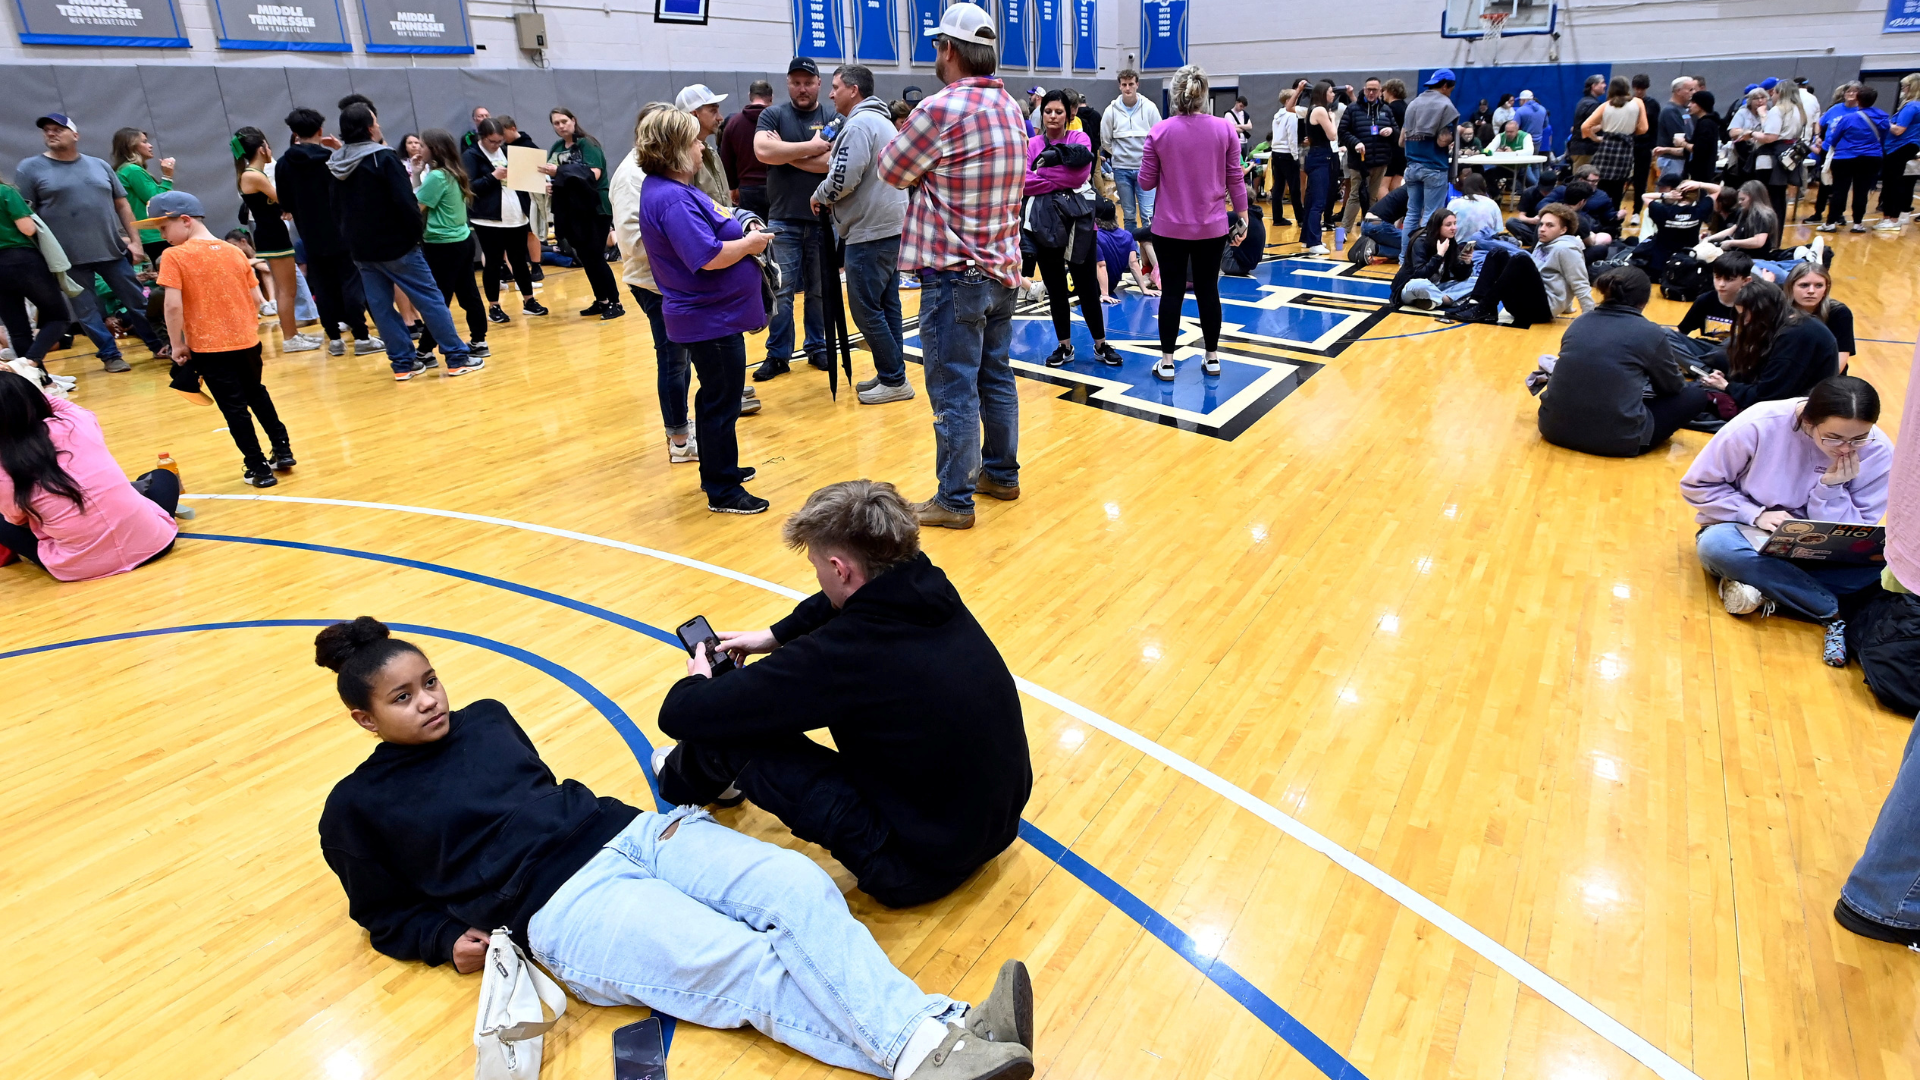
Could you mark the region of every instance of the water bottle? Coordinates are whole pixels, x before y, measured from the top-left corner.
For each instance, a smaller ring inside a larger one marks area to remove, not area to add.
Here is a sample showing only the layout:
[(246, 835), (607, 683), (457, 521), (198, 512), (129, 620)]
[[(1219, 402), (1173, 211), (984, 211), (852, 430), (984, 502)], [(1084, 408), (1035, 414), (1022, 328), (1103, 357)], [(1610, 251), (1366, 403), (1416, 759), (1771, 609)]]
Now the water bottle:
[(842, 127), (844, 118), (836, 116), (822, 128), (820, 137), (827, 142), (832, 142)]
[(179, 471), (177, 463), (170, 453), (162, 451), (159, 455), (156, 466), (157, 469), (163, 470), (173, 473), (178, 479)]

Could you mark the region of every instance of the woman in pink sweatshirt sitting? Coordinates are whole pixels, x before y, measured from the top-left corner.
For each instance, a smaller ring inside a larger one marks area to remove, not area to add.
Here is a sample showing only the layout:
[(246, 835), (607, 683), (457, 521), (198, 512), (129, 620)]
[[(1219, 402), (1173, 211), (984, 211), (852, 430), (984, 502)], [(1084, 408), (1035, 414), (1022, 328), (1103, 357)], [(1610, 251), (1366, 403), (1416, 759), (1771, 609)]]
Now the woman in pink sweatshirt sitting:
[(1742, 411), (1710, 440), (1682, 479), (1681, 488), (1702, 527), (1696, 541), (1701, 564), (1720, 579), (1719, 593), (1729, 614), (1772, 613), (1777, 607), (1825, 626), (1824, 660), (1833, 667), (1846, 666), (1842, 600), (1872, 587), (1880, 578), (1880, 565), (1824, 563), (1761, 555), (1742, 525), (1769, 534), (1791, 519), (1873, 526), (1887, 509), (1893, 444), (1875, 425), (1881, 408), (1878, 394), (1868, 382), (1852, 376), (1832, 376), (1815, 385), (1807, 397), (1760, 402)]
[(1230, 240), (1237, 243), (1246, 231), (1247, 198), (1237, 130), (1224, 119), (1206, 113), (1209, 97), (1207, 77), (1198, 66), (1189, 65), (1175, 72), (1170, 90), (1173, 115), (1155, 125), (1145, 144), (1139, 178), (1140, 188), (1157, 192), (1152, 232), (1161, 266), (1163, 295), (1159, 307), (1160, 360), (1155, 369), (1156, 377), (1171, 382), (1177, 373), (1174, 352), (1178, 341), (1187, 282), (1193, 283), (1205, 350), (1203, 371), (1208, 377), (1220, 374), (1218, 347), (1222, 316), (1218, 282), (1223, 252)]

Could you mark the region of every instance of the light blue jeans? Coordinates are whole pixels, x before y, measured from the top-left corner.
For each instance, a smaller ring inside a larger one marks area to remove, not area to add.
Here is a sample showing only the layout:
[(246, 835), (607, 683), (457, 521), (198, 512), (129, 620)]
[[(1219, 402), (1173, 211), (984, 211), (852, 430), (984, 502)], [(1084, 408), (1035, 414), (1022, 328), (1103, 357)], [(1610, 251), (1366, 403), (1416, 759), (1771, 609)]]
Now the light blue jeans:
[(1905, 745), (1901, 766), (1863, 851), (1841, 891), (1842, 900), (1856, 912), (1878, 922), (1908, 929), (1920, 929), (1920, 845), (1913, 840), (1920, 831), (1920, 759), (1915, 756), (1916, 740), (1920, 740), (1920, 723), (1915, 724)]
[(1708, 526), (1696, 537), (1697, 554), (1704, 568), (1720, 577), (1735, 580), (1754, 587), (1788, 613), (1822, 624), (1832, 622), (1840, 613), (1839, 598), (1857, 593), (1878, 583), (1881, 569), (1872, 565), (1830, 564), (1760, 555), (1733, 523), (1721, 523)]
[(1139, 226), (1151, 226), (1155, 202), (1155, 191), (1139, 188), (1138, 169), (1128, 170), (1114, 168), (1112, 173), (1120, 206), (1120, 224), (1122, 228), (1132, 228), (1137, 209)]
[[(643, 812), (562, 886), (531, 920), (528, 934), (531, 954), (585, 1002), (600, 1005), (645, 1005), (671, 1016), (715, 1029), (749, 1026), (826, 1064), (886, 1077), (921, 1020), (958, 1018), (967, 1006), (941, 995), (923, 993), (893, 965), (866, 928), (853, 917), (832, 879), (805, 855), (743, 835), (715, 822), (704, 810), (682, 806), (667, 814)], [(658, 839), (676, 820), (680, 827), (671, 839)]]
[(1405, 183), (1409, 190), (1408, 202), (1402, 228), (1402, 249), (1401, 260), (1403, 264), (1410, 247), (1411, 234), (1424, 226), (1433, 212), (1447, 203), (1448, 178), (1446, 169), (1409, 160), (1405, 172)]

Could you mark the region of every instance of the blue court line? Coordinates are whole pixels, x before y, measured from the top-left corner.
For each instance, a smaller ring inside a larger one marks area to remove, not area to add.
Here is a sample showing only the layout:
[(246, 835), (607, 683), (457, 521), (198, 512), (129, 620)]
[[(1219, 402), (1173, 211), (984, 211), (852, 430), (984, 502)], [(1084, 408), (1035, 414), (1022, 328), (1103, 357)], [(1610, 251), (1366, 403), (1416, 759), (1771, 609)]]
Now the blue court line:
[[(1043, 831), (1022, 818), (1019, 833), (1031, 845), (1133, 919), (1249, 1011), (1332, 1080), (1365, 1080), (1365, 1075), (1278, 1004), (1228, 966), (1202, 953), (1193, 939), (1152, 907)], [(319, 552), (407, 567), (487, 585), (557, 604), (607, 621), (684, 650), (674, 634), (601, 607), (503, 579), (428, 562), (355, 549), (266, 538), (182, 532), (181, 537)], [(610, 698), (564, 667), (516, 647), (452, 631), (433, 630), (394, 623), (391, 628), (441, 636), (501, 652), (548, 673), (573, 688), (604, 714), (627, 742), (659, 802), (658, 784), (650, 766), (651, 744), (631, 720)], [(30, 651), (183, 630), (136, 632), (0, 655), (0, 661)], [(187, 629), (221, 628), (233, 625), (286, 626), (324, 626), (330, 623), (296, 620), (238, 624), (211, 624)]]
[(1379, 337), (1366, 337), (1358, 339), (1352, 343), (1357, 344), (1414, 337), (1460, 329), (1472, 324), (1464, 323), (1456, 323), (1434, 329), (1406, 334), (1394, 335)]

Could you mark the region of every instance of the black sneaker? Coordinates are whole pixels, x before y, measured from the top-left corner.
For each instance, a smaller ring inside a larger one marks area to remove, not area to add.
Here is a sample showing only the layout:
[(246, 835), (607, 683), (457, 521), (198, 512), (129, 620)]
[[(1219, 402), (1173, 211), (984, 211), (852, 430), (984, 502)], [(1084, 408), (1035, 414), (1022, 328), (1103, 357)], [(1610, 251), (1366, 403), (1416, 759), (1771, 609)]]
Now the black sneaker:
[(424, 322), (416, 322), (408, 326), (408, 332), (410, 337), (417, 340), (425, 330)]
[(279, 445), (272, 448), (271, 466), (274, 471), (279, 472), (289, 471), (296, 466), (297, 462), (289, 446), (285, 445)]
[(1920, 948), (1920, 931), (1888, 925), (1866, 917), (1855, 911), (1842, 899), (1835, 902), (1834, 918), (1842, 927), (1859, 936), (1906, 946), (1910, 948)]
[(528, 297), (523, 300), (522, 310), (524, 315), (539, 316), (549, 315), (550, 311), (535, 298)]
[(1096, 344), (1094, 351), (1095, 358), (1105, 365), (1117, 367), (1124, 365), (1124, 357), (1108, 342), (1103, 341)]
[(1045, 360), (1046, 367), (1055, 368), (1062, 367), (1073, 362), (1074, 358), (1074, 347), (1070, 344), (1060, 344)]
[(809, 355), (808, 360), (809, 364), (815, 368), (822, 371), (832, 370), (832, 361), (830, 356), (819, 356)]
[(269, 465), (262, 461), (259, 465), (249, 465), (243, 475), (243, 481), (249, 485), (258, 488), (265, 488), (275, 486), (278, 481)]
[(489, 306), (488, 317), (491, 321), (500, 324), (506, 324), (510, 322), (510, 318), (497, 303)]
[(485, 341), (474, 341), (469, 344), (469, 356), (479, 358), (484, 358), (490, 356), (490, 347)]
[(474, 358), (463, 364), (449, 364), (443, 373), (443, 377), (457, 377), (484, 369), (485, 363), (484, 359)]
[(788, 360), (768, 358), (754, 370), (752, 377), (755, 382), (767, 381), (790, 371), (790, 364)]
[(610, 321), (622, 317), (626, 314), (622, 305), (616, 302), (605, 306), (601, 314), (602, 321)]
[(426, 362), (416, 359), (409, 366), (394, 369), (393, 376), (396, 382), (402, 382), (409, 381), (426, 370), (428, 366)]
[(579, 312), (579, 316), (586, 317), (600, 315), (608, 308), (604, 301), (596, 299), (592, 304)]
[(766, 500), (752, 495), (737, 487), (733, 494), (724, 498), (709, 495), (709, 508), (710, 512), (749, 515), (763, 513), (769, 509), (770, 503)]
[(742, 473), (738, 481), (743, 484), (753, 481), (757, 475), (757, 470), (752, 467), (745, 467), (738, 470)]
[(544, 275), (543, 264), (536, 262), (530, 269), (530, 280), (535, 282), (544, 281)]

